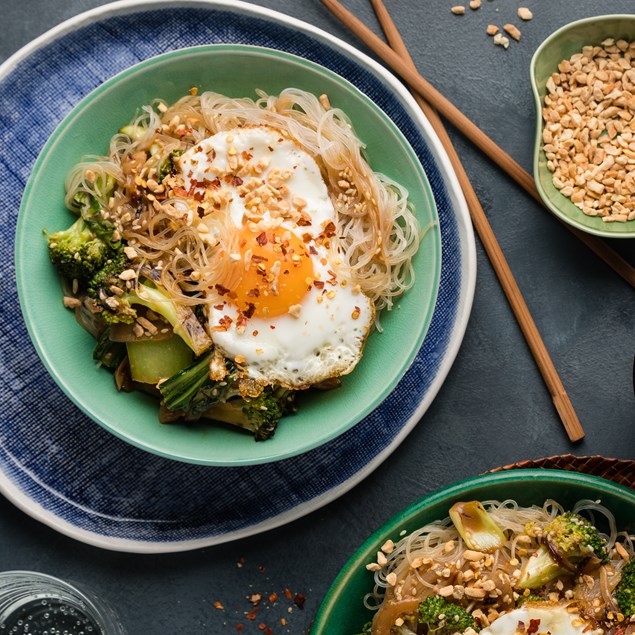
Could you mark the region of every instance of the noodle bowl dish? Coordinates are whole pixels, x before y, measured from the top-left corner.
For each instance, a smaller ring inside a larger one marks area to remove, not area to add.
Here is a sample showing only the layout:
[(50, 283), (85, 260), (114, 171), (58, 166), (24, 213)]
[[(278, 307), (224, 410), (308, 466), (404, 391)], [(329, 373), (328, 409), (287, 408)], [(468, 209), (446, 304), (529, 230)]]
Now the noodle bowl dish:
[[(235, 436), (252, 445), (272, 444), (298, 426), (309, 444), (291, 449), (294, 441), (282, 441), (288, 455), (314, 446), (344, 431), (376, 406), (405, 371), (426, 334), (438, 285), (439, 249), (438, 223), (429, 187), (417, 157), (391, 121), (365, 96), (327, 69), (279, 52), (234, 45), (196, 48), (170, 53), (137, 65), (101, 86), (68, 116), (45, 147), (23, 201), (17, 245), (18, 259), (27, 252), (20, 242), (37, 205), (41, 244), (58, 281), (61, 331), (69, 350), (78, 336), (100, 386), (107, 374), (112, 385), (99, 399), (113, 398), (111, 409), (131, 394), (136, 405), (107, 428), (143, 447), (169, 455), (184, 436), (189, 448)], [(27, 280), (19, 286), (31, 333), (55, 377), (81, 407), (103, 424), (90, 396), (88, 404), (51, 361), (49, 344), (29, 320)], [(383, 379), (349, 410), (356, 376), (367, 382), (364, 366), (380, 363), (408, 330), (399, 360), (390, 359)], [(306, 434), (305, 408), (315, 428), (315, 414), (324, 403), (324, 421), (337, 412), (335, 428)], [(60, 196), (52, 214), (41, 213), (42, 193), (64, 172), (51, 191)], [(248, 463), (269, 453), (251, 450)], [(416, 327), (408, 329), (403, 321), (417, 317)], [(145, 413), (142, 422), (134, 414), (140, 404)], [(154, 423), (146, 420), (153, 407)]]
[[(374, 549), (355, 559), (355, 566), (365, 570), (368, 585), (360, 600), (367, 612), (365, 624), (334, 632), (369, 635), (424, 635), (428, 633), (474, 635), (590, 634), (627, 635), (635, 631), (635, 511), (613, 506), (617, 499), (606, 495), (596, 496), (603, 486), (601, 478), (585, 483), (582, 475), (570, 475), (570, 479), (579, 491), (580, 498), (565, 495), (565, 501), (541, 497), (545, 489), (535, 487), (533, 503), (504, 497), (485, 500), (444, 498), (445, 513), (410, 530), (398, 530), (396, 525), (375, 538)], [(508, 492), (521, 491), (510, 484), (514, 477), (507, 478)], [(632, 506), (635, 498), (629, 491)]]

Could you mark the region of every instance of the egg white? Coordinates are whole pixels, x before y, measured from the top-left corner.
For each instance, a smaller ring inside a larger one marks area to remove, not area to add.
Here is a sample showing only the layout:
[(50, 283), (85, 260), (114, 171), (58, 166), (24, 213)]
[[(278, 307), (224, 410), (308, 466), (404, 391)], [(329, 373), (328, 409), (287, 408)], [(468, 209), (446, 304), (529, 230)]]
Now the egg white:
[[(374, 319), (374, 304), (338, 269), (337, 278), (333, 278), (332, 254), (324, 246), (312, 243), (311, 256), (314, 274), (325, 283), (323, 287), (312, 286), (294, 313), (268, 318), (250, 317), (244, 330), (237, 327), (239, 310), (229, 301), (215, 302), (209, 309), (209, 331), (215, 345), (227, 357), (238, 361), (249, 377), (262, 384), (277, 384), (292, 388), (304, 388), (324, 380), (351, 372), (360, 359), (365, 341)], [(186, 189), (231, 171), (229, 156), (249, 156), (248, 164), (266, 166), (258, 176), (264, 183), (275, 170), (292, 174), (285, 182), (287, 199), (290, 203), (298, 196), (307, 203), (303, 208), (310, 217), (310, 224), (297, 225), (289, 218), (281, 222), (281, 227), (294, 233), (299, 237), (318, 237), (328, 222), (335, 220), (335, 211), (317, 163), (308, 153), (273, 129), (262, 127), (250, 127), (216, 134), (200, 142), (181, 157), (179, 163)], [(228, 217), (236, 227), (241, 227), (249, 213), (238, 187), (225, 179), (222, 187), (229, 190)], [(226, 325), (231, 318), (229, 329), (218, 330), (221, 321)], [(273, 219), (266, 212), (263, 217), (264, 224)], [(248, 165), (243, 167), (242, 173), (249, 173)]]
[(524, 605), (499, 617), (488, 626), (480, 631), (481, 635), (526, 635), (532, 620), (537, 620), (537, 631), (534, 631), (534, 635), (542, 635), (548, 633), (553, 635), (599, 635), (603, 630), (589, 628), (590, 623), (582, 618), (576, 612), (572, 613), (567, 610), (568, 603), (534, 602), (526, 602)]

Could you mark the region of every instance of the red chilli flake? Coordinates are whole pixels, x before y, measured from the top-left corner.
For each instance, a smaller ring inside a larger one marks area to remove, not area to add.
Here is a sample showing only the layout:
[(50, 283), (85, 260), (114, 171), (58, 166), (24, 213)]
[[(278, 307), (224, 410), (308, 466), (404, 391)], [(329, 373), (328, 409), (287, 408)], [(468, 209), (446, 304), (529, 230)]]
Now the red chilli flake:
[(285, 596), (288, 600), (292, 600), (293, 596), (291, 592), (288, 588), (285, 588), (284, 590), (284, 594)]
[(232, 186), (237, 187), (243, 184), (243, 179), (235, 175), (234, 175), (231, 180), (231, 182)]
[(253, 315), (255, 311), (256, 306), (252, 303), (248, 303), (247, 305), (247, 309), (246, 310), (242, 312), (245, 318), (250, 319)]
[(324, 281), (319, 280), (315, 280), (313, 283), (314, 286), (319, 289), (323, 289), (325, 285)]
[(262, 231), (256, 238), (257, 243), (261, 246), (262, 246), (266, 245), (268, 241), (266, 232)]
[(223, 296), (229, 293), (230, 289), (227, 288), (222, 285), (218, 284), (215, 284), (215, 288), (219, 295)]
[(220, 324), (222, 325), (226, 325), (229, 327), (232, 323), (233, 321), (231, 317), (227, 315), (224, 315), (219, 321)]
[(219, 601), (215, 601), (214, 600), (213, 605), (216, 609), (222, 610), (224, 609), (224, 605)]
[(245, 614), (245, 618), (252, 621), (255, 620), (258, 612), (258, 610), (257, 608)]
[(521, 631), (525, 631), (525, 624), (524, 622), (519, 620), (517, 626), (517, 630)]
[(293, 601), (294, 603), (299, 609), (303, 609), (305, 604), (306, 598), (303, 594), (297, 593), (296, 593), (294, 598)]
[(540, 624), (541, 619), (530, 619), (529, 626), (527, 630), (528, 635), (531, 635), (538, 632)]
[(188, 195), (188, 191), (183, 188), (184, 187), (177, 186), (173, 188), (174, 193), (178, 196), (181, 197), (187, 197)]
[(334, 223), (332, 222), (328, 222), (326, 226), (324, 228), (323, 234), (327, 237), (331, 237), (335, 235), (336, 231), (336, 227)]
[(238, 623), (240, 624), (237, 624), (235, 630), (240, 633), (244, 631), (244, 626), (242, 623)]
[(313, 255), (317, 255), (318, 253), (317, 249), (312, 245), (309, 248), (309, 252)]

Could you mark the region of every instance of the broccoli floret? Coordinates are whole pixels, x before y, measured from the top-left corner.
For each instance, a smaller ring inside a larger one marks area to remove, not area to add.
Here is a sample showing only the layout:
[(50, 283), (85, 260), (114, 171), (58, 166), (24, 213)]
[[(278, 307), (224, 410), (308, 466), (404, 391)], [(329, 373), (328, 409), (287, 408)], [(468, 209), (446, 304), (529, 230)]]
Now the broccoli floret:
[(47, 236), (50, 258), (53, 264), (62, 276), (70, 280), (76, 279), (82, 284), (86, 283), (99, 271), (111, 254), (111, 247), (94, 233), (89, 224), (81, 216), (68, 229), (58, 231)]
[(631, 559), (623, 568), (621, 572), (622, 576), (615, 592), (615, 598), (619, 607), (621, 612), (627, 617), (635, 616), (635, 559)]
[(451, 635), (455, 633), (462, 633), (469, 628), (478, 632), (480, 629), (476, 621), (463, 607), (449, 602), (444, 598), (440, 596), (428, 596), (419, 606), (419, 623), (426, 625), (429, 632), (435, 635)]
[(608, 562), (608, 557), (605, 541), (591, 522), (579, 515), (571, 512), (566, 512), (557, 517), (546, 526), (541, 537), (542, 543), (534, 555), (528, 559), (523, 568), (517, 586), (521, 588), (537, 588), (546, 584), (558, 576), (575, 574), (583, 564), (588, 564), (592, 558), (598, 564)]
[(244, 397), (238, 397), (225, 401), (221, 401), (204, 413), (205, 417), (240, 427), (252, 433), (256, 441), (266, 440), (272, 437), (275, 433), (278, 423), (282, 417), (294, 410), (294, 392), (280, 387), (266, 387), (259, 396), (254, 398)]
[(81, 190), (75, 193), (71, 201), (71, 209), (82, 217), (89, 225), (91, 230), (100, 238), (114, 248), (120, 247), (120, 237), (113, 222), (108, 219), (108, 214), (105, 213), (106, 204), (114, 189), (116, 182), (113, 176), (107, 175), (103, 177), (99, 175), (91, 185), (92, 191)]
[(200, 355), (210, 348), (211, 340), (190, 307), (176, 303), (164, 290), (158, 286), (153, 278), (155, 272), (143, 267), (129, 289), (119, 275), (131, 266), (124, 253), (119, 251), (91, 280), (88, 290), (89, 295), (101, 310), (101, 317), (108, 323), (133, 323), (137, 317), (136, 305), (141, 305), (164, 317), (172, 326), (175, 334), (180, 336), (196, 355)]
[(544, 602), (544, 598), (533, 594), (525, 596), (521, 596), (516, 602), (516, 607), (519, 607), (523, 605), (527, 602)]
[(356, 635), (370, 635), (372, 632), (372, 621), (368, 621), (362, 628), (361, 632)]
[(112, 287), (120, 287), (123, 283), (119, 275), (128, 267), (129, 262), (123, 251), (117, 251), (110, 255), (112, 256), (102, 264), (104, 265), (91, 277), (88, 286), (88, 295), (94, 299), (101, 302), (107, 297), (113, 294)]
[(606, 564), (608, 557), (605, 541), (592, 523), (580, 515), (570, 512), (566, 512), (555, 518), (546, 528), (544, 536), (545, 540), (555, 545), (558, 551), (569, 560), (573, 558), (577, 560), (593, 555)]
[(468, 548), (478, 551), (489, 553), (499, 549), (506, 541), (504, 533), (492, 519), (481, 503), (477, 501), (455, 503), (450, 510), (449, 514), (452, 521)]
[(230, 360), (224, 360), (225, 370), (222, 380), (210, 379), (210, 365), (216, 353), (210, 352), (196, 360), (192, 365), (160, 383), (158, 387), (163, 399), (163, 406), (169, 411), (190, 420), (194, 419), (205, 418), (228, 423), (245, 429), (252, 433), (257, 441), (272, 438), (280, 418), (293, 410), (294, 392), (278, 387), (266, 387), (255, 397), (241, 396), (238, 387), (238, 370)]

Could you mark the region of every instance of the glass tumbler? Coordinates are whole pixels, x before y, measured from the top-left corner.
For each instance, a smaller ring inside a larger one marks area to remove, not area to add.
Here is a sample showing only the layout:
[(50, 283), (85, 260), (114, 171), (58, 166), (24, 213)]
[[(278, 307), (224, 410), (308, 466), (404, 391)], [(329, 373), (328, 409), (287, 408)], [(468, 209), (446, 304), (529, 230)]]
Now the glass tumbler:
[(88, 596), (78, 589), (64, 581), (42, 573), (27, 571), (10, 571), (0, 573), (0, 635), (124, 635), (125, 631), (113, 610), (97, 598)]

